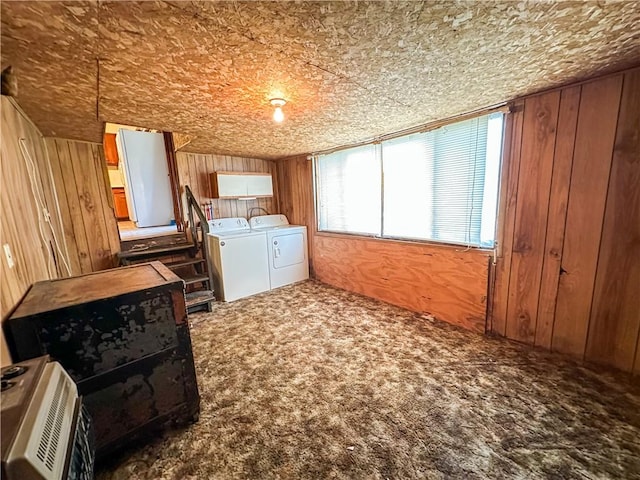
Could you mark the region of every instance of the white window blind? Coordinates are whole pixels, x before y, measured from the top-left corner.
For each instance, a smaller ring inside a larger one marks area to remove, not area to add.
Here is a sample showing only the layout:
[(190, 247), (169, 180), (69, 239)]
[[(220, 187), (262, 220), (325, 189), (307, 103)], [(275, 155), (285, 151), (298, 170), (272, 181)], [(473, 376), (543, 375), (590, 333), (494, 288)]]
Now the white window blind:
[(319, 230), (372, 234), (385, 237), (427, 240), (459, 244), (490, 247), (494, 243), (499, 169), (502, 141), (503, 114), (495, 113), (452, 124), (427, 132), (409, 135), (382, 142), (379, 148), (370, 145), (319, 156), (317, 181), (319, 208)]
[(380, 161), (374, 145), (365, 146), (344, 150), (320, 157), (317, 171), (318, 191), (319, 230), (368, 234), (380, 234), (381, 212), (381, 178)]
[(383, 169), (384, 173), (384, 234), (393, 237), (427, 239), (432, 237), (434, 194), (433, 190), (434, 176), (433, 168), (434, 164), (434, 146), (430, 136), (423, 134), (416, 134), (382, 142)]

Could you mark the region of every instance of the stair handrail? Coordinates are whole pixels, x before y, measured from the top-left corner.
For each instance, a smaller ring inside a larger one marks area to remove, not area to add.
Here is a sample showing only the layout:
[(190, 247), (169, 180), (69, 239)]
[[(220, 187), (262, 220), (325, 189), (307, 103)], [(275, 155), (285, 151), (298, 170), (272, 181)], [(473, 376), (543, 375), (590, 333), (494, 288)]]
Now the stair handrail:
[(198, 217), (203, 234), (203, 239), (202, 243), (203, 247), (203, 253), (206, 249), (205, 235), (209, 233), (209, 224), (204, 214), (198, 204), (196, 199), (188, 185), (185, 185), (185, 192), (188, 206), (189, 228), (191, 229), (192, 239), (194, 243), (195, 250), (198, 251), (198, 243), (197, 226), (193, 216), (194, 210)]
[(202, 231), (202, 240), (201, 244), (202, 252), (202, 257), (206, 264), (207, 272), (209, 279), (209, 288), (214, 289), (213, 279), (211, 265), (209, 259), (208, 247), (206, 237), (210, 231), (208, 222), (189, 186), (185, 184), (185, 192), (187, 200), (189, 224), (189, 228), (191, 229), (192, 239), (194, 244), (195, 252), (198, 252), (198, 234), (196, 222), (194, 222), (194, 211), (200, 221), (200, 227)]

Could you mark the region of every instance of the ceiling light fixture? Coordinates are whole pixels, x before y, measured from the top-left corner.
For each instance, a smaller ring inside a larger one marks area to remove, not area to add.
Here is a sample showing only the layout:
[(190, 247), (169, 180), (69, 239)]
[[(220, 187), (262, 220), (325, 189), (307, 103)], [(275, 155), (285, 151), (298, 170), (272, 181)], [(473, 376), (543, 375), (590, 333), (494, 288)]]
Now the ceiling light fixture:
[(275, 122), (280, 123), (284, 120), (284, 114), (282, 108), (286, 103), (285, 99), (279, 98), (274, 98), (269, 101), (275, 108), (274, 115), (273, 113), (273, 118)]

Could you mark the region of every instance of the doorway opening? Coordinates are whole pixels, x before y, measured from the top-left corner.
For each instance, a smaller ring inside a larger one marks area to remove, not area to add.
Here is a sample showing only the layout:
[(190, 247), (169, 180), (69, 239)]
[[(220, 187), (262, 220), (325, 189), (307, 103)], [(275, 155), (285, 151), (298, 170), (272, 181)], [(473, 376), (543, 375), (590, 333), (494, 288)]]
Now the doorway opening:
[(156, 130), (114, 123), (106, 123), (103, 143), (114, 207), (121, 242), (176, 234), (182, 231), (182, 215), (177, 187), (178, 183), (172, 137), (170, 133)]

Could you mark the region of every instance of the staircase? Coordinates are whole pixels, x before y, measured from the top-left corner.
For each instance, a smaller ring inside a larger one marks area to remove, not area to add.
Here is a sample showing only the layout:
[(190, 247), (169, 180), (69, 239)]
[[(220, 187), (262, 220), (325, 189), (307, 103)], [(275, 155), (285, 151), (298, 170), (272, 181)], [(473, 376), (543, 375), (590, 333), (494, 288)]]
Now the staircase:
[[(207, 245), (205, 239), (209, 230), (207, 221), (188, 186), (184, 186), (187, 195), (191, 242), (184, 232), (168, 236), (122, 242), (119, 257), (121, 265), (127, 265), (158, 260), (165, 264), (171, 270), (184, 280), (186, 287), (186, 302), (187, 312), (191, 313), (201, 310), (211, 311), (211, 302), (215, 300), (213, 288), (213, 280), (209, 271)], [(200, 222), (195, 222), (194, 212)]]

